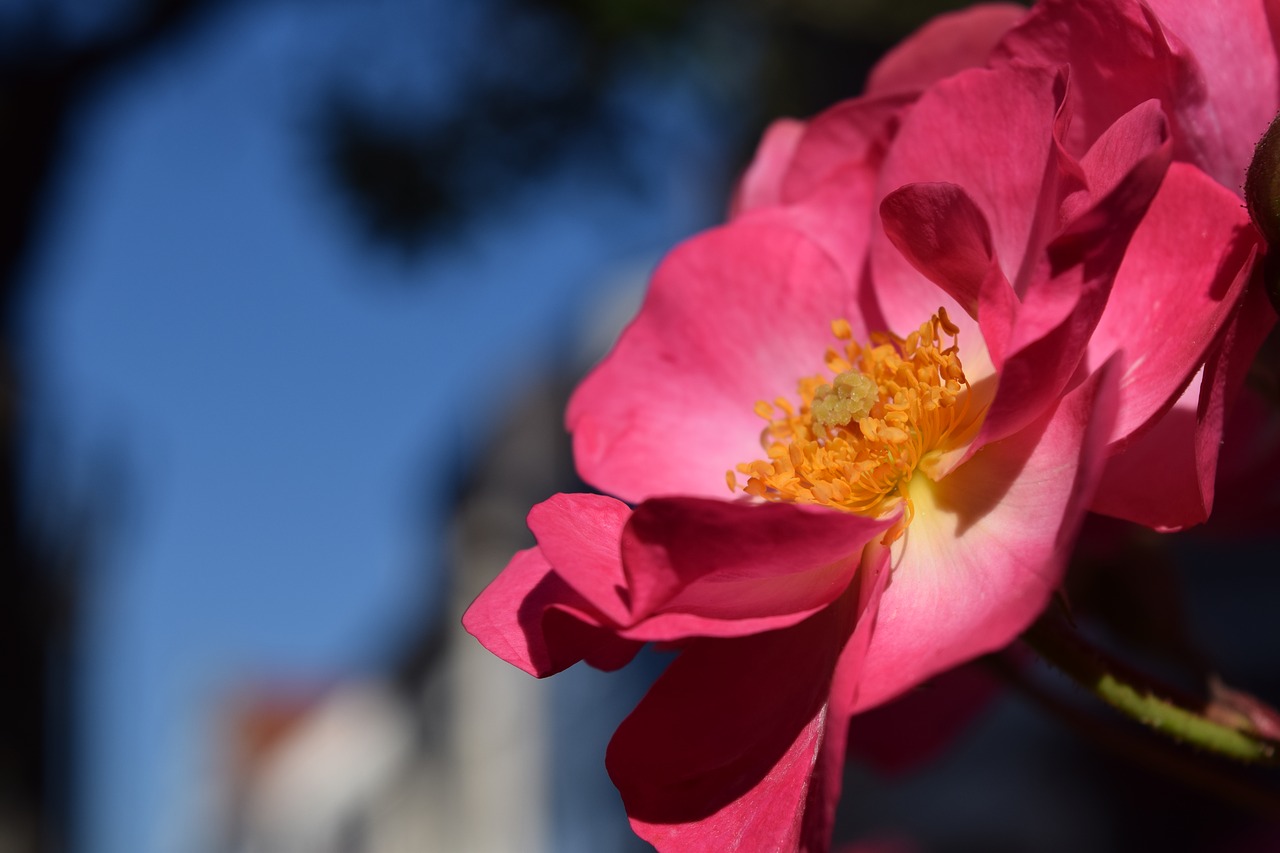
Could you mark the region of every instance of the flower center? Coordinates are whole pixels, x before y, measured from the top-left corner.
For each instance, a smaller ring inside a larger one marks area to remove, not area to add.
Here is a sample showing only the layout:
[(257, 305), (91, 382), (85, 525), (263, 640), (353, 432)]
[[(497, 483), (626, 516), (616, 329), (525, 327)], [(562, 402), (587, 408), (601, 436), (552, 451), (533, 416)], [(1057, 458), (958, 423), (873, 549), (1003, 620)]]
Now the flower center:
[[(908, 488), (917, 469), (933, 480), (943, 453), (961, 446), (972, 436), (978, 419), (969, 417), (971, 392), (958, 355), (958, 329), (949, 319), (944, 308), (903, 339), (889, 333), (873, 333), (867, 345), (854, 341), (848, 321), (834, 320), (832, 328), (843, 349), (829, 348), (824, 359), (833, 379), (817, 375), (799, 379), (799, 409), (784, 397), (756, 403), (755, 411), (768, 422), (760, 438), (767, 458), (738, 464), (735, 471), (748, 477), (743, 492), (764, 500), (822, 504), (864, 515), (879, 516), (905, 505), (902, 521), (885, 540), (897, 539), (915, 514)], [(739, 487), (734, 470), (726, 475), (731, 492)]]

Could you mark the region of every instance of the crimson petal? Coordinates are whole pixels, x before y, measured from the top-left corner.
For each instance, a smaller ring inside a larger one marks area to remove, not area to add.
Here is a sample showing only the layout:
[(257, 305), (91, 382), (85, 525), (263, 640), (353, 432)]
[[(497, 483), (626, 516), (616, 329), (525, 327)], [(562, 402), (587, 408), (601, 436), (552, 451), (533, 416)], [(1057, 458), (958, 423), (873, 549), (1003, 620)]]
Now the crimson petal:
[(544, 677), (561, 671), (581, 660), (602, 670), (617, 669), (629, 662), (644, 644), (619, 637), (590, 603), (553, 571), (551, 565), (537, 548), (519, 551), (507, 566), (469, 607), (463, 617), (463, 627), (493, 654), (536, 677)]
[[(698, 851), (799, 850), (804, 837), (818, 837), (825, 843), (830, 824), (811, 830), (805, 821), (827, 822), (826, 808), (805, 809), (812, 778), (834, 715), (847, 722), (849, 698), (830, 693), (832, 678), (843, 651), (854, 635), (860, 591), (854, 585), (835, 603), (792, 628), (740, 638), (691, 642), (616, 732), (605, 759), (611, 778), (620, 790), (634, 830), (661, 850)], [(821, 763), (823, 799), (833, 790), (838, 794), (840, 762)]]

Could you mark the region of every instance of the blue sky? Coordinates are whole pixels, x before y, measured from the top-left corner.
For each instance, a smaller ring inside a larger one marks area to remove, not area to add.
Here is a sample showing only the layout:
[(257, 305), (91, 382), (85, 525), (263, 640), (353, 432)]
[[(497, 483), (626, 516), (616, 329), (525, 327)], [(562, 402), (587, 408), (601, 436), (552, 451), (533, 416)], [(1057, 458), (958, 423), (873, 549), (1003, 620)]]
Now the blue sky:
[(490, 423), (541, 365), (617, 265), (645, 262), (716, 213), (702, 176), (718, 168), (725, 137), (690, 92), (637, 87), (629, 99), (644, 106), (646, 197), (630, 198), (562, 173), (479, 222), (467, 241), (414, 260), (372, 250), (323, 178), (305, 132), (308, 106), (325, 74), (344, 73), (380, 97), (446, 105), (482, 34), (450, 4), (379, 1), (355, 15), (340, 3), (250, 3), (196, 40), (158, 56), (105, 92), (76, 131), (77, 149), (38, 259), (26, 350), (46, 454), (76, 483), (105, 451), (125, 459), (128, 485), (118, 526), (94, 567), (86, 615), (85, 836), (89, 853), (158, 853), (189, 837), (190, 801), (218, 702), (246, 676), (321, 681), (378, 664), (392, 634), (412, 619), (434, 583), (428, 573), (445, 525), (443, 492), (423, 482), (430, 464), (452, 471), (460, 440), (481, 449)]

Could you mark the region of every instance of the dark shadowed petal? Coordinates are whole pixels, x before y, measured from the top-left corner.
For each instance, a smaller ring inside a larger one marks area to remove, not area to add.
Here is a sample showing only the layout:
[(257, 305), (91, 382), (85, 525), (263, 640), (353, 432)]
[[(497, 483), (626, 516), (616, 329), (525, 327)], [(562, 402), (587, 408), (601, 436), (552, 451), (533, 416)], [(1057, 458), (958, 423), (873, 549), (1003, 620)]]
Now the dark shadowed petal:
[(537, 548), (519, 551), (503, 571), (480, 595), (463, 616), (463, 626), (492, 653), (534, 676), (541, 677), (554, 674), (582, 660), (595, 667), (606, 670), (617, 669), (631, 660), (643, 644), (618, 637), (602, 616), (578, 593), (556, 574)]
[(874, 543), (864, 551), (859, 583), (857, 619), (853, 634), (841, 653), (833, 673), (827, 719), (827, 729), (818, 757), (806, 802), (801, 849), (810, 853), (819, 853), (828, 849), (842, 786), (850, 726), (860, 693), (864, 662), (877, 622), (880, 603), (890, 577), (889, 562), (891, 554), (888, 548)]
[[(806, 819), (827, 820), (821, 808), (807, 818), (806, 802), (832, 716), (831, 680), (839, 659), (854, 632), (860, 590), (854, 587), (829, 607), (792, 628), (743, 638), (702, 640), (690, 644), (620, 727), (610, 745), (606, 763), (637, 833), (664, 851), (725, 851), (798, 850), (805, 836), (829, 840), (829, 827), (806, 830)], [(823, 789), (838, 792), (840, 762), (821, 765)], [(842, 718), (847, 719), (847, 700), (836, 698)]]
[(622, 551), (635, 623), (625, 634), (636, 639), (671, 640), (692, 636), (737, 636), (792, 626), (844, 594), (856, 572), (864, 545), (881, 536), (898, 518), (873, 519), (833, 509), (792, 504), (757, 504), (685, 498), (651, 500), (637, 507), (623, 535)]
[(881, 204), (880, 211), (886, 235), (913, 267), (950, 295), (969, 316), (978, 318), (984, 284), (990, 277), (1009, 285), (1000, 269), (985, 216), (961, 186), (945, 182), (908, 184), (889, 194)]

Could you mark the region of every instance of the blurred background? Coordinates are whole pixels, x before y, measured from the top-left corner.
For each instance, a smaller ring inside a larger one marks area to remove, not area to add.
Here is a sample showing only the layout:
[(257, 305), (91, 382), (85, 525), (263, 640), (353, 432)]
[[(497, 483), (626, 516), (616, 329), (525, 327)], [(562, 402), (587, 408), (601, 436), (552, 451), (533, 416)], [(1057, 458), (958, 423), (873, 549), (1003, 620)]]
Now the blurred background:
[[(769, 119), (810, 114), (857, 91), (875, 58), (932, 14), (961, 4), (921, 0), (473, 0), (0, 0), (0, 439), (0, 542), (6, 591), (0, 612), (0, 852), (80, 853), (640, 850), (603, 768), (604, 744), (665, 661), (650, 655), (615, 676), (577, 669), (542, 684), (489, 656), (459, 630), (459, 613), (528, 538), (522, 519), (531, 503), (576, 484), (560, 419), (567, 394), (634, 311), (652, 264), (679, 239), (722, 218), (732, 184)], [(1141, 778), (1146, 806), (1097, 789), (1132, 787), (1100, 756), (1085, 757), (1025, 703), (1002, 698), (942, 762), (893, 782), (852, 766), (841, 836), (909, 840), (925, 849), (1127, 849), (1129, 829), (1171, 802), (1159, 779)], [(1254, 688), (1275, 688), (1273, 622), (1224, 597), (1221, 611), (1262, 633), (1225, 650)], [(1252, 830), (1231, 810), (1221, 820)]]

